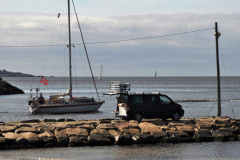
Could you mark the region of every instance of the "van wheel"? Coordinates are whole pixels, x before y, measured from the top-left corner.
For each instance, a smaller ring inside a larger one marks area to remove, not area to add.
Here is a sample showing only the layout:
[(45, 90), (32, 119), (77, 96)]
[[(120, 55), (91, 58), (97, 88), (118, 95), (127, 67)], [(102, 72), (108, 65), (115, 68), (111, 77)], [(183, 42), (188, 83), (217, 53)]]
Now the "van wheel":
[(180, 117), (180, 116), (179, 112), (174, 112), (172, 115), (172, 120), (177, 121), (179, 121)]
[(134, 120), (135, 120), (139, 122), (141, 121), (143, 117), (142, 113), (138, 112), (134, 114)]

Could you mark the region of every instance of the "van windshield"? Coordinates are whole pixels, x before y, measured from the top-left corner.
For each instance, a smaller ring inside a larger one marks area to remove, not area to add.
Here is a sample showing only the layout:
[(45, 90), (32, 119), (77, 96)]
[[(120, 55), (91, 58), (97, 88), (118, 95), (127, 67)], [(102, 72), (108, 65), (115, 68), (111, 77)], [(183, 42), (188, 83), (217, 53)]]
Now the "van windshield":
[(128, 95), (120, 95), (118, 99), (118, 103), (128, 103)]

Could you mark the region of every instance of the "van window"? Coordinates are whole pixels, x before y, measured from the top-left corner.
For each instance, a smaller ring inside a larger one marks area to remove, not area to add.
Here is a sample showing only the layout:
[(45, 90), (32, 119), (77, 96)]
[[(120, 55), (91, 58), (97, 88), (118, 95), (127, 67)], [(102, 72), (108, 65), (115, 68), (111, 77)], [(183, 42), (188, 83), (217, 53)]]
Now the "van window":
[(140, 96), (132, 96), (131, 99), (131, 104), (142, 104), (143, 102), (143, 96), (139, 95)]
[(144, 99), (144, 103), (147, 104), (158, 104), (159, 102), (159, 100), (157, 96), (149, 95), (150, 96), (145, 96)]
[(164, 96), (160, 96), (160, 104), (170, 104), (171, 102), (171, 101), (168, 97)]
[(118, 99), (118, 103), (128, 103), (128, 95), (120, 95)]

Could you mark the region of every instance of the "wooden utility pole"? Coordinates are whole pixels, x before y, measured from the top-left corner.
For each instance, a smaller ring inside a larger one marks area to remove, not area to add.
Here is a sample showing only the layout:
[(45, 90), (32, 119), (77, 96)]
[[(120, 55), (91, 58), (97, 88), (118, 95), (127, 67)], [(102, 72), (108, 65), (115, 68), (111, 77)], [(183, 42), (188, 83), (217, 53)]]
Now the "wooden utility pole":
[(215, 30), (216, 46), (216, 57), (217, 73), (217, 86), (218, 90), (217, 88), (218, 92), (218, 111), (217, 116), (221, 116), (221, 101), (220, 86), (220, 75), (219, 60), (219, 55), (218, 42), (218, 38), (219, 38), (221, 34), (218, 30), (218, 26), (216, 21), (215, 23)]

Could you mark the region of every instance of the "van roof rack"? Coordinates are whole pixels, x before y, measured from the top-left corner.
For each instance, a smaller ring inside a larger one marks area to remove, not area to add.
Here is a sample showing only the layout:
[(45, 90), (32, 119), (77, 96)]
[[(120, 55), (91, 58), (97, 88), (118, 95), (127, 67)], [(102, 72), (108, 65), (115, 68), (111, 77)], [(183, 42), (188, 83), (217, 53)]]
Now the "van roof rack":
[(159, 92), (132, 92), (130, 93), (131, 95), (136, 94), (144, 94), (142, 95), (147, 94), (160, 95), (162, 94)]

